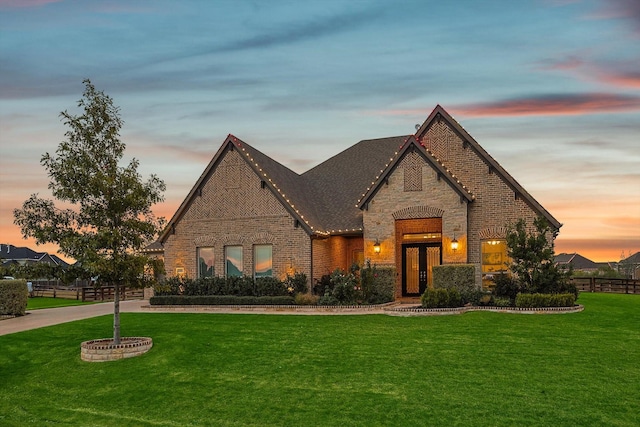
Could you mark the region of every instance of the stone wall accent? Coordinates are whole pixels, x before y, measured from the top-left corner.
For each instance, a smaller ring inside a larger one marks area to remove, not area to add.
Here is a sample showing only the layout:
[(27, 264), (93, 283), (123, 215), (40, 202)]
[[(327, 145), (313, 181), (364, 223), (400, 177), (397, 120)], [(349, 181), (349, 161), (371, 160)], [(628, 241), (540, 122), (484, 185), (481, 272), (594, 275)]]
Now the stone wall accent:
[(235, 150), (226, 152), (218, 165), (203, 182), (201, 195), (193, 199), (181, 219), (175, 226), (175, 234), (169, 235), (165, 243), (165, 265), (168, 277), (174, 276), (177, 268), (184, 268), (185, 276), (193, 278), (197, 277), (197, 266), (196, 251), (198, 247), (215, 247), (215, 275), (224, 275), (224, 246), (243, 246), (243, 274), (253, 275), (254, 246), (261, 244), (273, 244), (273, 266), (274, 276), (281, 278), (295, 271), (302, 272), (311, 278), (311, 243), (309, 235), (300, 227), (295, 227), (295, 220), (268, 188), (262, 188), (261, 180)]
[(113, 344), (113, 339), (101, 339), (88, 341), (81, 343), (81, 360), (91, 362), (101, 362), (117, 360), (138, 356), (143, 354), (149, 351), (153, 345), (152, 339), (147, 337), (126, 337), (121, 339), (121, 344), (117, 345)]
[[(409, 216), (419, 224), (426, 224), (423, 219), (436, 217), (441, 225), (443, 264), (455, 262), (467, 262), (467, 201), (462, 201), (459, 194), (445, 179), (438, 179), (438, 174), (427, 161), (420, 157), (422, 164), (422, 191), (405, 191), (404, 179), (405, 169), (401, 160), (398, 167), (388, 175), (388, 184), (382, 185), (363, 212), (365, 258), (371, 258), (373, 264), (395, 266), (400, 273), (401, 267), (401, 242), (396, 234), (396, 220), (402, 220)], [(460, 244), (459, 249), (454, 253), (450, 248), (450, 243), (455, 235)], [(377, 238), (382, 249), (378, 255), (373, 252), (373, 244)], [(397, 292), (401, 292), (401, 277), (399, 273), (396, 285)], [(407, 232), (429, 232), (419, 225), (417, 230)]]

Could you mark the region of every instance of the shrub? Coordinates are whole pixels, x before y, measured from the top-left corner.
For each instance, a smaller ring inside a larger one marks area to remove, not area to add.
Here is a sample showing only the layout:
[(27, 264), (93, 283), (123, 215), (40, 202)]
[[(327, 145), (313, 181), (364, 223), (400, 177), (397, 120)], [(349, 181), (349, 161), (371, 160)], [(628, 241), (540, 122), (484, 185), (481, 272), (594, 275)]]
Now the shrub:
[(364, 302), (371, 304), (380, 304), (392, 301), (394, 300), (396, 270), (392, 267), (388, 267), (380, 268), (375, 266), (371, 267), (369, 262), (360, 272), (362, 296)]
[(522, 218), (514, 224), (510, 224), (506, 235), (508, 254), (510, 261), (509, 268), (520, 285), (521, 293), (538, 293), (542, 294), (565, 293), (573, 293), (577, 300), (578, 294), (576, 288), (569, 283), (571, 269), (565, 271), (557, 266), (554, 261), (553, 235), (556, 231), (543, 216), (534, 219), (532, 231), (528, 230), (526, 223)]
[(511, 299), (503, 297), (495, 297), (494, 300), (494, 305), (497, 307), (509, 307), (513, 306), (513, 303)]
[(321, 298), (316, 295), (314, 295), (310, 293), (297, 293), (294, 298), (296, 306), (297, 305), (314, 305), (318, 304), (319, 298)]
[(275, 277), (260, 277), (255, 280), (256, 296), (278, 296), (289, 295), (286, 285)]
[(318, 300), (318, 305), (329, 306), (340, 305), (340, 301), (332, 295), (323, 295), (325, 296), (320, 296)]
[(25, 280), (0, 280), (0, 315), (11, 315), (20, 316), (25, 315), (26, 311), (28, 296), (28, 288)]
[(194, 296), (172, 295), (165, 295), (163, 296), (155, 296), (150, 298), (150, 305), (294, 305), (294, 298), (290, 296), (263, 296), (259, 297), (255, 296), (212, 295), (198, 295)]
[(301, 294), (305, 294), (309, 291), (308, 286), (308, 282), (306, 274), (301, 272), (295, 272), (293, 276), (287, 274), (285, 281), (286, 288), (291, 295)]
[(323, 275), (320, 279), (316, 279), (316, 283), (313, 287), (313, 294), (320, 296), (324, 296), (328, 291), (329, 293), (333, 290), (333, 286), (331, 282), (331, 275), (327, 274), (328, 275)]
[(535, 293), (531, 294), (521, 293), (516, 296), (515, 303), (516, 307), (527, 308), (552, 307), (571, 307), (575, 305), (575, 295), (571, 293), (559, 294), (545, 294)]
[(462, 292), (474, 289), (476, 288), (475, 279), (475, 266), (472, 264), (452, 264), (448, 265), (444, 265), (434, 266), (432, 270), (433, 276), (433, 284), (434, 288), (455, 288)]
[[(356, 277), (353, 273), (346, 273), (339, 269), (336, 269), (331, 276), (331, 283), (333, 286), (333, 290), (331, 294), (341, 305), (350, 305), (355, 304), (361, 295), (360, 289)], [(325, 290), (325, 296), (327, 295)]]
[(510, 276), (506, 274), (502, 273), (494, 276), (494, 280), (495, 286), (493, 290), (495, 297), (507, 298), (514, 302), (516, 298), (517, 294), (523, 291), (519, 283)]
[(440, 308), (459, 307), (462, 305), (462, 301), (460, 293), (456, 288), (427, 288), (421, 297), (422, 306), (426, 308)]
[(183, 278), (179, 277), (171, 277), (166, 279), (161, 283), (156, 283), (154, 286), (154, 295), (180, 295), (184, 289), (185, 281), (189, 281), (190, 279)]

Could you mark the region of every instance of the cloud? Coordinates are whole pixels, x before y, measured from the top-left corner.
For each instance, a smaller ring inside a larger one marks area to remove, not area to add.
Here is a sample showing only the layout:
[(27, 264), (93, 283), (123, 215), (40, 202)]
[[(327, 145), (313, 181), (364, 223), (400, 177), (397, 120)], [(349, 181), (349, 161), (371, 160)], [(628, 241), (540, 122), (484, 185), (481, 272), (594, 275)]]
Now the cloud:
[(559, 70), (563, 71), (576, 69), (580, 67), (584, 64), (584, 59), (574, 55), (570, 55), (566, 57), (561, 59), (549, 59), (541, 61), (537, 64), (539, 69), (550, 71), (555, 71)]
[(0, 0), (0, 8), (7, 8), (5, 9), (14, 8), (26, 8), (37, 7), (45, 5), (52, 3), (57, 3), (63, 0)]
[(458, 114), (469, 117), (518, 116), (557, 116), (593, 114), (640, 111), (640, 97), (636, 96), (599, 93), (591, 93), (589, 94), (553, 94), (520, 98), (484, 103), (462, 105), (450, 109)]
[(620, 87), (624, 87), (635, 88), (640, 89), (640, 72), (636, 71), (624, 72), (620, 72), (605, 70), (601, 70), (598, 74), (598, 78), (602, 81), (612, 85)]
[(372, 9), (363, 11), (331, 16), (314, 21), (308, 22), (294, 23), (286, 25), (280, 25), (276, 30), (259, 34), (255, 36), (235, 41), (218, 47), (211, 50), (206, 53), (228, 52), (232, 52), (255, 49), (260, 49), (285, 45), (351, 31), (358, 27), (368, 24), (379, 16), (379, 11)]
[(590, 15), (589, 18), (594, 19), (623, 19), (631, 23), (635, 36), (640, 36), (640, 2), (637, 0), (601, 0), (601, 6), (595, 13)]

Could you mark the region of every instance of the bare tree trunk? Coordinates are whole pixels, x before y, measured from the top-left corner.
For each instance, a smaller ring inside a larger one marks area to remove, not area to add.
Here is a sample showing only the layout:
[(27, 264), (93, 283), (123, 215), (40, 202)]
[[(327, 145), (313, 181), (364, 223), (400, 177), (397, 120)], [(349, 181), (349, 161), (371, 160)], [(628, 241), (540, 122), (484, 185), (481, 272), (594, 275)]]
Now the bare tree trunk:
[(120, 284), (115, 284), (114, 287), (115, 294), (114, 295), (114, 336), (113, 340), (115, 345), (119, 345), (121, 340), (120, 339), (120, 293), (119, 295), (120, 288)]

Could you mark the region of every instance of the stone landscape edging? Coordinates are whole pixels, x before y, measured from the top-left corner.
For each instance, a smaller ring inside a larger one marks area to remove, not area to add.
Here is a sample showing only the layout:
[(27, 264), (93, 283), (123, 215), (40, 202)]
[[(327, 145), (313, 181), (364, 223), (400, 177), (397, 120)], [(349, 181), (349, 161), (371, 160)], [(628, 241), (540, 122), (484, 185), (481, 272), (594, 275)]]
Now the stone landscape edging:
[(517, 314), (560, 314), (580, 312), (585, 308), (581, 305), (570, 307), (552, 307), (530, 308), (504, 307), (487, 306), (487, 307), (476, 306), (452, 308), (424, 308), (420, 306), (403, 307), (395, 302), (385, 304), (361, 306), (356, 305), (348, 306), (316, 306), (294, 305), (148, 305), (141, 307), (148, 311), (179, 312), (213, 312), (236, 313), (305, 313), (309, 314), (316, 313), (320, 314), (325, 313), (359, 314), (372, 313), (379, 313), (394, 316), (428, 316), (462, 314), (471, 311), (484, 311)]
[(153, 345), (152, 339), (148, 337), (123, 337), (120, 344), (113, 344), (113, 338), (108, 338), (86, 341), (81, 343), (81, 360), (89, 362), (101, 362), (118, 360), (138, 356), (143, 354), (150, 350)]
[(393, 316), (425, 316), (442, 315), (461, 314), (472, 311), (484, 311), (515, 314), (562, 314), (579, 312), (584, 310), (584, 306), (580, 305), (570, 307), (545, 307), (531, 308), (509, 307), (481, 306), (475, 306), (451, 308), (424, 308), (420, 306), (408, 307), (391, 307), (385, 310), (386, 314)]

